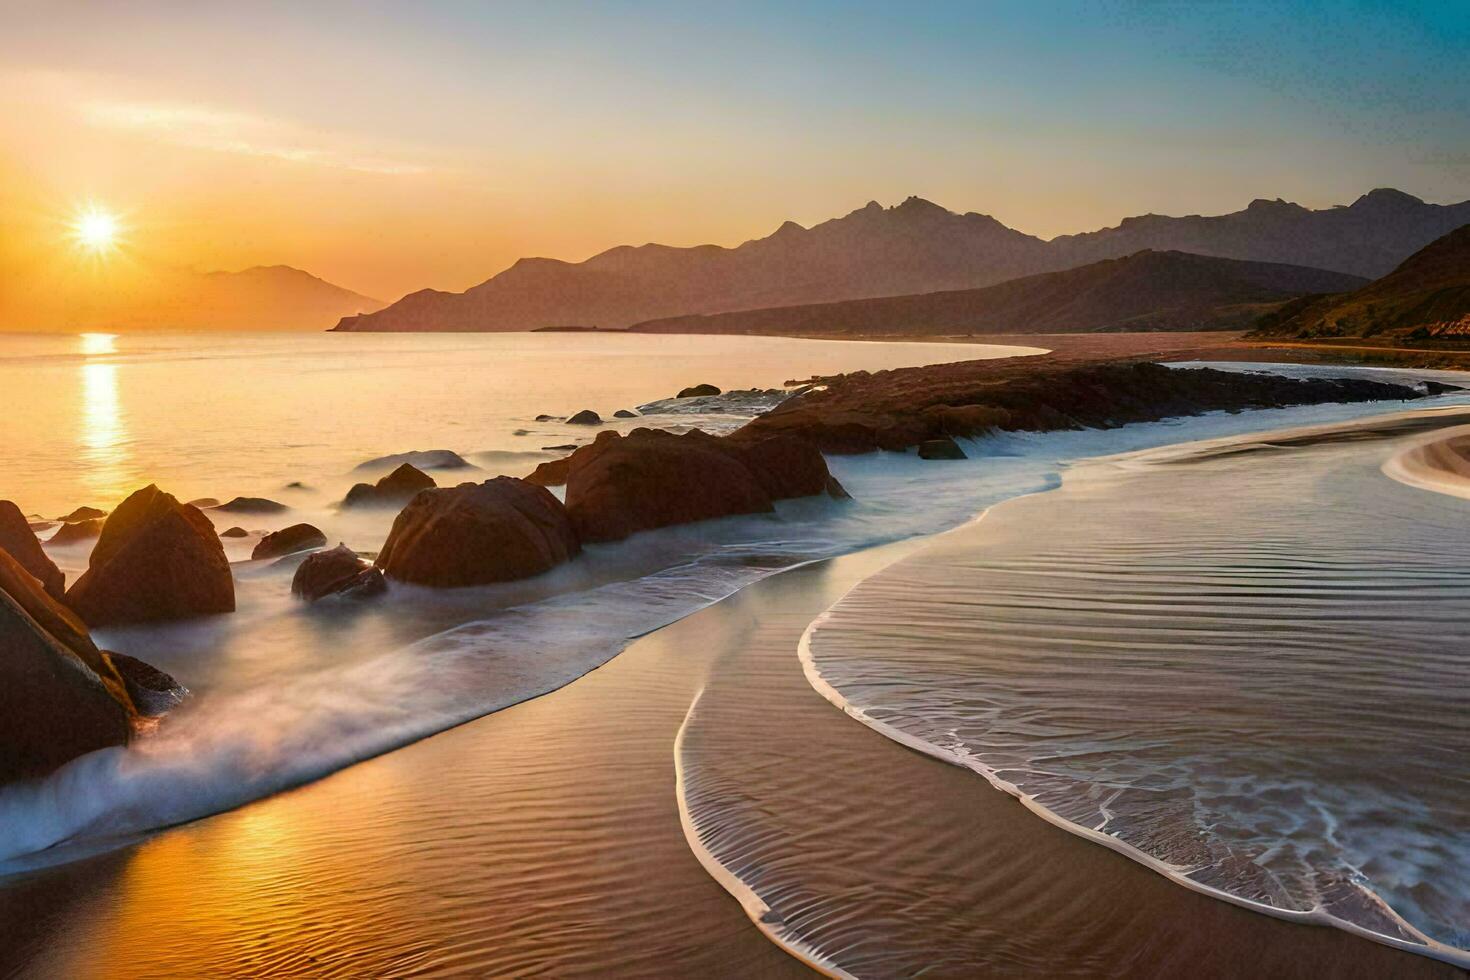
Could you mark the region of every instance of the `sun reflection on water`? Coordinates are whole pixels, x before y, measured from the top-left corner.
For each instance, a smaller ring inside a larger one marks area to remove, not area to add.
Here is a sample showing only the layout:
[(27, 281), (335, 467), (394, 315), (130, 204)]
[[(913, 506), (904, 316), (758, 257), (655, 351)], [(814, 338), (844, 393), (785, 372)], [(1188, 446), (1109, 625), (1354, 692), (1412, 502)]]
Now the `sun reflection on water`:
[(101, 358), (116, 352), (116, 334), (88, 333), (78, 336), (79, 350), (87, 359), (81, 366), (80, 461), (85, 485), (98, 501), (110, 503), (124, 496), (133, 479), (128, 449), (129, 435), (119, 397), (117, 365)]

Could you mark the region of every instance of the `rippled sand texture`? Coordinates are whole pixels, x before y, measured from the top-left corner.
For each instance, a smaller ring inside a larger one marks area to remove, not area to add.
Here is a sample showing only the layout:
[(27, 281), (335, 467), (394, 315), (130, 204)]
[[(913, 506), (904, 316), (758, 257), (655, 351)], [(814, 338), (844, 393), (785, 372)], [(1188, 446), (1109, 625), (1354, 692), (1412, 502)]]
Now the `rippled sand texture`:
[(705, 857), (739, 874), (772, 907), (781, 942), (809, 943), (830, 968), (866, 976), (1091, 975), (1451, 976), (1450, 968), (1333, 931), (1287, 924), (1182, 890), (1127, 860), (1042, 822), (971, 774), (909, 751), (852, 722), (810, 689), (796, 656), (797, 642), (815, 615), (913, 545), (901, 544), (783, 573), (637, 642), (621, 657), (555, 694), (516, 706), (238, 810), (161, 833), (134, 847), (24, 876), (0, 892), (0, 975), (34, 977), (693, 976), (759, 978), (812, 975), (809, 969), (762, 934), (696, 858), (681, 827), (676, 766)]
[(874, 722), (1018, 789), (1057, 817), (1130, 845), (1194, 883), (1279, 910), (1312, 912), (1413, 945), (1429, 938), (1452, 947), (1470, 946), (1470, 684), (1466, 684), (1470, 617), (1470, 504), (1386, 480), (1379, 467), (1409, 439), (1378, 423), (1339, 426), (1321, 438), (1245, 439), (1185, 452), (1176, 449), (1086, 464), (1071, 473), (1060, 490), (1014, 501), (856, 589), (812, 633), (809, 650), (819, 681)]

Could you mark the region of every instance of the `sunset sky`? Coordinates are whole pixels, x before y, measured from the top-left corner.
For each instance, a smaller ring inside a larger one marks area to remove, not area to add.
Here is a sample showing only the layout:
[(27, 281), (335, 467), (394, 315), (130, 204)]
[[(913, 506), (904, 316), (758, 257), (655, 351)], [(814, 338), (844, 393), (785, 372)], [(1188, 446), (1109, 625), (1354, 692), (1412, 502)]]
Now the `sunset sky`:
[(220, 270), (284, 262), (385, 301), (422, 286), (462, 290), (528, 253), (578, 260), (615, 243), (732, 244), (768, 233), (788, 217), (807, 225), (877, 200), (890, 205), (913, 193), (1044, 236), (1094, 228), (1138, 212), (1217, 213), (1276, 195), (1312, 206), (1346, 203), (1374, 186), (1394, 186), (1439, 203), (1470, 198), (1470, 5), (1349, 4), (739, 3), (76, 3), (0, 1), (0, 315), (25, 319), (17, 281), (83, 290), (97, 257), (80, 257), (67, 229), (88, 202), (118, 215), (127, 262)]

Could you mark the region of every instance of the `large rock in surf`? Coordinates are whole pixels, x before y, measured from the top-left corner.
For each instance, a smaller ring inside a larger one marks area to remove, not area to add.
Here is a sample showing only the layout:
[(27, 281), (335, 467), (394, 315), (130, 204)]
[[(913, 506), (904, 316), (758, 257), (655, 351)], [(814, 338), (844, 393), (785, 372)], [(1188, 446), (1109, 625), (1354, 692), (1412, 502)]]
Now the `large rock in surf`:
[(589, 409), (584, 409), (571, 416), (566, 420), (567, 424), (588, 425), (602, 425), (603, 421), (598, 413)]
[(398, 515), (376, 563), (392, 578), (435, 587), (468, 586), (515, 580), (540, 574), (574, 557), (581, 549), (564, 506), (547, 489), (510, 477), (500, 477), (479, 484), (467, 483), (451, 488), (427, 490), (417, 495)]
[(324, 547), (328, 541), (323, 532), (314, 526), (307, 523), (299, 523), (264, 535), (254, 548), (251, 556), (252, 560), (273, 558), (308, 550)]
[(680, 435), (640, 427), (623, 436), (607, 431), (565, 460), (567, 511), (580, 538), (587, 542), (619, 540), (638, 531), (726, 516), (772, 511), (774, 500), (826, 493), (838, 498), (846, 496), (817, 450), (801, 440), (782, 436), (741, 442), (716, 437), (697, 430)]
[(343, 501), (343, 507), (397, 506), (405, 503), (422, 490), (433, 488), (437, 486), (433, 478), (405, 462), (375, 484), (359, 483), (351, 488)]
[(99, 537), (105, 520), (100, 518), (62, 524), (49, 539), (47, 543), (54, 546), (59, 546), (94, 540)]
[(339, 595), (352, 598), (362, 598), (380, 594), (386, 590), (386, 584), (380, 569), (359, 557), (354, 551), (339, 543), (336, 548), (317, 552), (307, 557), (298, 568), (293, 578), (291, 589), (293, 594), (310, 602), (316, 601), (331, 595)]
[(0, 783), (43, 775), (81, 754), (128, 742), (138, 715), (156, 713), (162, 702), (149, 698), (141, 705), (130, 692), (137, 686), (141, 693), (144, 677), (152, 688), (182, 691), (167, 675), (132, 659), (98, 650), (80, 619), (45, 593), (40, 583), (7, 553), (0, 551)]
[(917, 452), (920, 458), (927, 460), (963, 460), (968, 458), (962, 448), (953, 439), (946, 436), (927, 440), (919, 444)]
[(289, 509), (288, 505), (266, 498), (238, 496), (223, 504), (213, 508), (228, 513), (239, 513), (258, 514), (279, 513)]
[(8, 553), (19, 565), (40, 582), (45, 591), (54, 598), (61, 598), (64, 594), (64, 574), (45, 553), (28, 520), (16, 504), (8, 500), (0, 500), (0, 549)]
[(102, 518), (107, 515), (107, 511), (88, 506), (80, 506), (68, 514), (57, 519), (63, 522), (74, 522)]
[(354, 467), (355, 471), (378, 470), (407, 463), (421, 470), (475, 468), (472, 464), (453, 451), (445, 449), (415, 451), (393, 454), (368, 460)]
[(711, 384), (705, 383), (683, 388), (676, 396), (678, 398), (683, 398), (709, 396), (716, 396), (722, 393), (721, 389)]
[(198, 510), (151, 485), (136, 492), (109, 515), (90, 557), (88, 570), (67, 590), (66, 602), (91, 626), (166, 620), (234, 611), (235, 605), (233, 581), (223, 547), (210, 521)]

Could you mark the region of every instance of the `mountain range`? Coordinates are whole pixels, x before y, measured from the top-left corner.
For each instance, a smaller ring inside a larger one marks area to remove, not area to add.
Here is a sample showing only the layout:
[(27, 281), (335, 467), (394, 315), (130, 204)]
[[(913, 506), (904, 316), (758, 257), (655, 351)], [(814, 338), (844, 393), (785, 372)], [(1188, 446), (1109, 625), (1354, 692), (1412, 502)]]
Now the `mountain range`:
[(0, 272), (0, 330), (82, 331), (259, 330), (318, 330), (342, 317), (381, 309), (383, 303), (320, 279), (300, 269), (282, 265), (253, 267), (238, 271), (201, 272), (169, 265), (136, 260), (94, 264), (84, 285), (68, 289), (57, 288), (55, 276), (36, 266)]
[(296, 330), (318, 328), (333, 318), (371, 312), (382, 308), (384, 303), (328, 282), (302, 270), (283, 265), (253, 267), (233, 272), (197, 272), (178, 270), (157, 270), (126, 288), (109, 293), (105, 301), (94, 309), (77, 311), (80, 316), (113, 329), (141, 329)]
[(1323, 337), (1369, 337), (1382, 334), (1420, 339), (1431, 337), (1453, 337), (1470, 340), (1470, 223), (1420, 249), (1387, 275), (1356, 290), (1329, 296), (1306, 296), (1284, 306), (1262, 319), (1257, 332), (1263, 336), (1314, 338)]
[(1024, 277), (981, 288), (661, 319), (631, 326), (637, 332), (773, 334), (788, 335), (929, 335), (998, 333), (1245, 329), (1279, 304), (1299, 296), (1355, 289), (1366, 282), (1362, 277), (1307, 267), (1211, 257), (1176, 251), (1146, 250), (1124, 258), (1104, 260), (1067, 270)]
[(1281, 201), (1257, 200), (1242, 211), (1212, 217), (1147, 215), (1126, 219), (1116, 227), (1046, 240), (1011, 229), (987, 214), (958, 214), (915, 196), (888, 208), (875, 203), (807, 229), (789, 220), (769, 236), (731, 248), (712, 245), (678, 248), (654, 244), (616, 247), (579, 263), (530, 257), (460, 294), (422, 289), (374, 313), (344, 317), (335, 329), (347, 331), (497, 331), (573, 325), (620, 328), (652, 319), (984, 287), (1025, 276), (1064, 270), (1149, 249), (1311, 267), (1363, 277), (1382, 276), (1415, 250), (1470, 220), (1470, 202), (1436, 206), (1399, 191), (1380, 188), (1345, 206), (1314, 210)]

